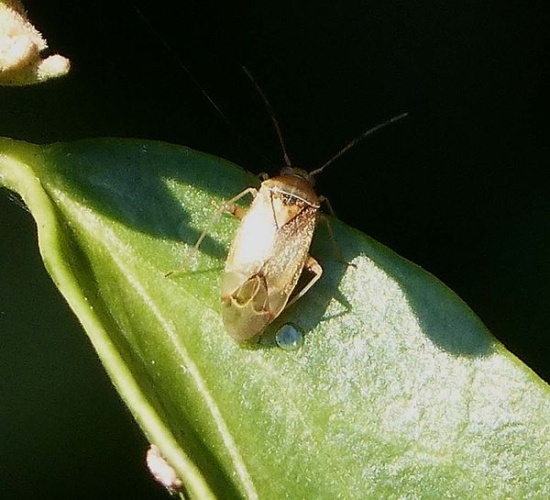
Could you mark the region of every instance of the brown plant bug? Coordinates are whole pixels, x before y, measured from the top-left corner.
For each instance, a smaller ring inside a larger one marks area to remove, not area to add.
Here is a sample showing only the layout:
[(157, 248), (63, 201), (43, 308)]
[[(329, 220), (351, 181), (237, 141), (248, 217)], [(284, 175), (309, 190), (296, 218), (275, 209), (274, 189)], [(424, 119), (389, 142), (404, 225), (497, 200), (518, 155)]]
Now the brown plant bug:
[[(271, 322), (287, 307), (306, 294), (321, 277), (323, 271), (321, 265), (308, 253), (319, 217), (319, 210), (324, 199), (314, 191), (314, 177), (359, 142), (376, 131), (405, 117), (407, 113), (396, 116), (368, 130), (349, 143), (319, 168), (309, 171), (293, 167), (286, 149), (278, 122), (268, 99), (247, 70), (243, 68), (262, 98), (272, 120), (282, 148), (285, 165), (278, 176), (264, 179), (259, 189), (249, 187), (224, 204), (220, 210), (229, 212), (241, 219), (241, 223), (229, 250), (221, 285), (222, 317), (227, 332), (237, 341), (248, 341), (260, 335)], [(312, 278), (299, 291), (294, 291), (304, 268), (312, 274)], [(248, 193), (255, 198), (247, 211), (234, 204)], [(195, 245), (197, 249), (205, 236), (204, 232)]]

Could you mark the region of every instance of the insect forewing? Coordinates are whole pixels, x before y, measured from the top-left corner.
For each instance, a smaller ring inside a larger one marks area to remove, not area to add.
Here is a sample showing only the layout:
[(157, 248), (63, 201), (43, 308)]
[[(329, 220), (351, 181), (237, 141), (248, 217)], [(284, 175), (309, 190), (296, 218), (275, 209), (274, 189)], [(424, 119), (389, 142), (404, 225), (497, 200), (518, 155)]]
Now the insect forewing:
[(242, 221), (229, 253), (222, 283), (223, 318), (226, 329), (236, 340), (247, 340), (261, 333), (265, 328), (284, 308), (299, 278), (306, 261), (317, 219), (318, 201), (316, 194), (313, 200), (306, 201), (306, 196), (297, 196), (279, 177), (264, 182), (250, 208)]

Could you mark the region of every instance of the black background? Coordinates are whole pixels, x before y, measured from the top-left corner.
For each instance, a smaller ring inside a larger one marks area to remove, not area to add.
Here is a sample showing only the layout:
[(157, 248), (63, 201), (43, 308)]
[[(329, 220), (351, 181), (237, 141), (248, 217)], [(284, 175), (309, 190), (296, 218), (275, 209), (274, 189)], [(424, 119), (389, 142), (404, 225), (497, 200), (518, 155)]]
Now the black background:
[[(45, 34), (53, 50), (69, 57), (74, 65), (68, 77), (33, 88), (0, 88), (0, 135), (41, 143), (105, 136), (139, 137), (183, 144), (235, 161), (254, 173), (275, 172), (282, 156), (268, 116), (240, 66), (248, 66), (276, 110), (294, 164), (307, 169), (315, 168), (361, 132), (399, 113), (408, 112), (411, 117), (376, 134), (345, 155), (320, 176), (317, 190), (329, 198), (339, 217), (436, 275), (467, 302), (500, 341), (544, 378), (550, 381), (550, 271), (549, 128), (545, 104), (548, 90), (548, 17), (542, 2), (457, 2), (347, 1), (239, 3), (198, 1), (183, 2), (177, 10), (169, 2), (64, 2), (25, 2), (31, 18)], [(2, 497), (22, 498), (38, 493), (44, 498), (165, 497), (147, 476), (141, 460), (147, 444), (119, 401), (78, 324), (45, 273), (38, 257), (33, 219), (4, 190), (0, 194), (0, 442), (5, 458), (0, 461)], [(222, 109), (231, 127), (207, 103), (193, 77)]]

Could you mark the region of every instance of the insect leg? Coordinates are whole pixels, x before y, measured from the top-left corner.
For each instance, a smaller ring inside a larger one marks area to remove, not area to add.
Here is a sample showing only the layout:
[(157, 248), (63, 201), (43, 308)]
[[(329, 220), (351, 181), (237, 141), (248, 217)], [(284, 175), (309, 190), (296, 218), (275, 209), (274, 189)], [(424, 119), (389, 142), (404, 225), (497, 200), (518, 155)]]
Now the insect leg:
[[(334, 253), (339, 261), (347, 266), (351, 266), (355, 267), (355, 265), (348, 262), (344, 257), (336, 239), (330, 221), (326, 215), (320, 213), (320, 217), (326, 224), (329, 235), (333, 248)], [(321, 196), (320, 201), (325, 203), (331, 216), (335, 216), (335, 213), (331, 204), (327, 197)]]
[(195, 249), (198, 249), (204, 238), (214, 223), (218, 221), (222, 212), (227, 212), (241, 219), (247, 211), (238, 206), (234, 203), (246, 195), (251, 194), (254, 198), (258, 192), (256, 188), (249, 187), (219, 207), (216, 213), (211, 219), (203, 232), (202, 232), (195, 245)]
[(320, 195), (319, 198), (320, 202), (325, 204), (328, 209), (330, 215), (334, 217), (336, 216), (335, 212), (328, 198), (324, 196)]
[(330, 240), (332, 244), (334, 253), (335, 253), (337, 260), (346, 265), (350, 265), (345, 259), (339, 246), (334, 235), (333, 229), (329, 219), (323, 213), (318, 217), (325, 222), (328, 230)]
[[(194, 246), (195, 253), (196, 252), (208, 232), (215, 222), (217, 222), (223, 212), (228, 212), (241, 219), (247, 211), (234, 203), (247, 194), (251, 194), (254, 198), (258, 191), (256, 188), (251, 187), (246, 189), (220, 206), (218, 208), (216, 212), (212, 217), (207, 225), (205, 230), (202, 232)], [(190, 271), (188, 266), (184, 266), (165, 274), (166, 277), (182, 272)]]
[(307, 293), (312, 286), (321, 278), (323, 271), (321, 266), (313, 256), (308, 255), (306, 262), (304, 266), (307, 270), (313, 274), (313, 276), (309, 282), (287, 303), (286, 308), (292, 304)]

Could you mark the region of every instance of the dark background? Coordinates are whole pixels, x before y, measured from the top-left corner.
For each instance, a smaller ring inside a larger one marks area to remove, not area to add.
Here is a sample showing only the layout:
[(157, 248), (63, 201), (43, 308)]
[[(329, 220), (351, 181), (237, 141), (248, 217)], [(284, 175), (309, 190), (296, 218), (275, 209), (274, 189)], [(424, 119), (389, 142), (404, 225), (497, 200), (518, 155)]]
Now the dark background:
[[(26, 1), (30, 17), (45, 34), (53, 50), (71, 58), (73, 66), (70, 76), (41, 86), (0, 89), (0, 135), (41, 143), (105, 136), (139, 137), (183, 144), (233, 160), (253, 172), (275, 172), (282, 156), (268, 116), (239, 65), (247, 65), (276, 109), (294, 164), (313, 169), (361, 132), (405, 110), (411, 117), (374, 135), (336, 162), (319, 178), (318, 191), (329, 197), (339, 217), (436, 275), (466, 301), (501, 342), (544, 378), (550, 381), (550, 230), (548, 110), (544, 105), (548, 88), (548, 17), (542, 2), (488, 1), (419, 1), (263, 2), (251, 3), (187, 1), (177, 10), (168, 2)], [(5, 190), (0, 196), (0, 482), (3, 498), (25, 498), (38, 493), (42, 498), (165, 498), (164, 493), (148, 477), (142, 462), (147, 443), (114, 392), (82, 330), (45, 273), (37, 252), (34, 222)], [(232, 125), (228, 127), (203, 97), (193, 78), (218, 104)]]

